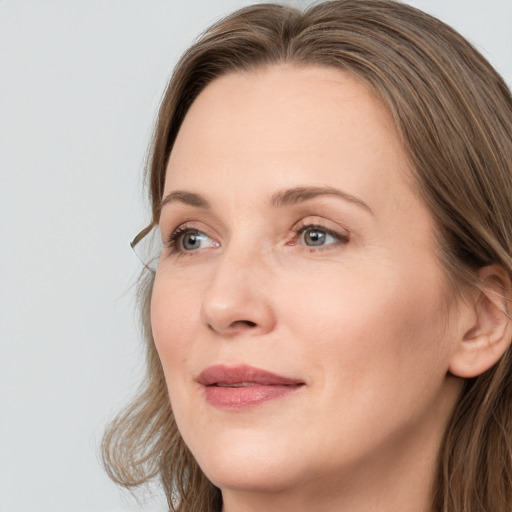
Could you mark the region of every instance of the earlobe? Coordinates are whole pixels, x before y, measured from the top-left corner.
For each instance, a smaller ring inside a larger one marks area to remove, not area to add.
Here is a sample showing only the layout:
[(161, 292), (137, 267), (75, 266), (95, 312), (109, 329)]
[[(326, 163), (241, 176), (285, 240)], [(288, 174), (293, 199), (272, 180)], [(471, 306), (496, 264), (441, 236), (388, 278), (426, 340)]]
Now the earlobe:
[(491, 368), (502, 356), (510, 346), (512, 335), (512, 323), (509, 312), (509, 305), (512, 294), (512, 287), (509, 275), (501, 266), (492, 265), (481, 268), (478, 272), (479, 282), (476, 287), (470, 303), (466, 303), (464, 307), (469, 308), (469, 315), (465, 316), (467, 323), (463, 326), (460, 338), (451, 357), (449, 370), (453, 375), (464, 378), (476, 377)]

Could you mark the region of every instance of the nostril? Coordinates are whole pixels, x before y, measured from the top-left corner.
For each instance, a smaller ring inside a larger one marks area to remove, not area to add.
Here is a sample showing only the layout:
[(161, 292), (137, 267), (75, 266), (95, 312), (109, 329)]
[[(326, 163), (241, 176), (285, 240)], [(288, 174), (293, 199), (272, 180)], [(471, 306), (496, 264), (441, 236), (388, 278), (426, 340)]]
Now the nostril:
[(256, 327), (257, 324), (255, 322), (246, 320), (241, 320), (243, 321), (237, 321), (233, 322), (230, 326), (232, 328), (251, 328)]
[[(231, 323), (228, 328), (229, 331), (235, 330), (246, 329), (251, 329), (257, 327), (257, 323), (256, 323), (252, 321), (244, 320), (240, 320), (242, 321), (236, 321)], [(207, 328), (212, 331), (217, 331), (217, 330), (212, 324), (208, 323)]]

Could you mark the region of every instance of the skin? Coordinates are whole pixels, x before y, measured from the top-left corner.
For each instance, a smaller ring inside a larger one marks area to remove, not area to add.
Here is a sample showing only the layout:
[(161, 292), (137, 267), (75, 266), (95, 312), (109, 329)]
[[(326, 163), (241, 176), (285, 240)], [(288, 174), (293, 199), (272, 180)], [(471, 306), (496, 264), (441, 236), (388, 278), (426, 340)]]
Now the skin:
[[(223, 492), (224, 512), (265, 511), (432, 512), (432, 488), (441, 438), (460, 391), (460, 380), (450, 375), (450, 365), (463, 336), (469, 313), (465, 303), (447, 293), (447, 281), (436, 255), (436, 228), (426, 207), (410, 185), (411, 172), (390, 116), (372, 92), (354, 77), (332, 68), (277, 66), (246, 73), (229, 74), (211, 83), (194, 102), (181, 127), (168, 164), (164, 196), (179, 190), (201, 195), (210, 205), (208, 209), (176, 198), (163, 206), (160, 223), (164, 246), (154, 285), (151, 313), (155, 343), (161, 359), (176, 420), (182, 436), (206, 475)], [(196, 380), (201, 371), (214, 364), (250, 365), (305, 382), (298, 392), (239, 411), (218, 410), (206, 401), (204, 390)], [(357, 200), (325, 194), (291, 204), (271, 205), (273, 195), (294, 187), (335, 187)], [(183, 226), (204, 234), (197, 249), (181, 231), (169, 245), (171, 234)], [(325, 244), (310, 246), (308, 224), (324, 230)]]

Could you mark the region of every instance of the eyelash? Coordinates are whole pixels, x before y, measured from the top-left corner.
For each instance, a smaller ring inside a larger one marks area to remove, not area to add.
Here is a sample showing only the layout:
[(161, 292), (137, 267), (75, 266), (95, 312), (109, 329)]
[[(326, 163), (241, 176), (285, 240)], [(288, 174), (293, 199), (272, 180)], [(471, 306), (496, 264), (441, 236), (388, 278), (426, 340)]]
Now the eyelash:
[(189, 224), (183, 224), (174, 230), (166, 240), (166, 246), (172, 254), (176, 253), (181, 254), (185, 254), (192, 255), (190, 254), (196, 251), (185, 251), (178, 247), (179, 237), (188, 233), (204, 233), (194, 226)]
[[(291, 246), (299, 245), (297, 240), (303, 233), (309, 229), (322, 231), (331, 236), (339, 242), (317, 247), (303, 245), (312, 252), (327, 250), (333, 245), (345, 244), (350, 241), (350, 237), (346, 234), (341, 233), (320, 224), (301, 222), (291, 229), (292, 237), (286, 241), (286, 245)], [(187, 224), (183, 224), (174, 230), (166, 240), (166, 246), (172, 254), (186, 255), (190, 256), (199, 251), (188, 251), (184, 250), (178, 246), (180, 236), (190, 233), (205, 233), (193, 225)], [(219, 246), (216, 241), (214, 247)]]
[(316, 229), (324, 232), (331, 236), (338, 241), (336, 244), (329, 244), (325, 246), (319, 246), (316, 248), (313, 246), (309, 246), (303, 245), (312, 252), (323, 250), (327, 250), (331, 248), (331, 246), (340, 244), (344, 245), (350, 241), (348, 234), (344, 234), (338, 231), (328, 228), (324, 225), (313, 223), (307, 223), (301, 220), (300, 223), (292, 228), (291, 231), (293, 235), (293, 240), (288, 241), (287, 244), (292, 246), (297, 245), (297, 239), (306, 231), (310, 229), (314, 230)]

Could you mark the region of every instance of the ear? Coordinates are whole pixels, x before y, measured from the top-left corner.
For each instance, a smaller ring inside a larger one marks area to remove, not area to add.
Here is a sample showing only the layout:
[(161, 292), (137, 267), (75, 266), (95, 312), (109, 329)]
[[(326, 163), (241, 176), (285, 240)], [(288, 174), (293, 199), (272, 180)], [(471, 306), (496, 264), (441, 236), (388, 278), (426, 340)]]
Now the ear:
[(512, 289), (510, 277), (503, 267), (496, 265), (481, 268), (478, 272), (479, 284), (476, 286), (469, 302), (462, 307), (468, 308), (468, 315), (463, 315), (465, 324), (462, 328), (461, 335), (451, 356), (449, 370), (453, 375), (464, 378), (470, 378), (478, 376), (493, 366), (502, 356), (509, 347), (512, 339), (512, 323), (509, 312), (508, 305), (510, 301)]

